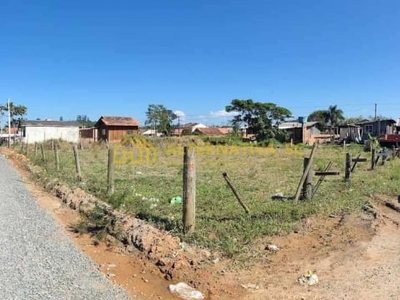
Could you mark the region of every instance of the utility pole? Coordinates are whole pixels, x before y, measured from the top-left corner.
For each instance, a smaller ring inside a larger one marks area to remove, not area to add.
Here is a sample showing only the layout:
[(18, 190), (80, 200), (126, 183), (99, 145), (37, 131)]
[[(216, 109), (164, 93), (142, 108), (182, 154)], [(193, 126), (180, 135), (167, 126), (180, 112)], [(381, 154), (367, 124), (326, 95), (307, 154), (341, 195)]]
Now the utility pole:
[(11, 143), (11, 131), (10, 133), (11, 127), (11, 117), (10, 106), (10, 102), (9, 98), (7, 103), (8, 107), (8, 146), (10, 149)]
[(377, 114), (377, 105), (375, 102), (375, 112), (374, 119), (376, 122)]
[(0, 138), (2, 138), (3, 133), (2, 120), (3, 116), (3, 112), (0, 107)]

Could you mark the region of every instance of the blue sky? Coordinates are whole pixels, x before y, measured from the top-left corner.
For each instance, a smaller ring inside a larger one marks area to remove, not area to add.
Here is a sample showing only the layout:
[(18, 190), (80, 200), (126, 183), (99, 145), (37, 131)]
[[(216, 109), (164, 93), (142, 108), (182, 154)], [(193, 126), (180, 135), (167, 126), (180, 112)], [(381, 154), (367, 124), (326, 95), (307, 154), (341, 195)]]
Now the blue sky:
[(344, 111), (346, 117), (373, 116), (376, 102), (378, 115), (400, 119), (400, 0), (371, 1), (367, 0), (285, 0), (279, 1), (257, 0), (148, 0), (144, 1), (60, 0), (0, 0), (0, 102), (13, 101), (28, 107), (27, 119), (46, 118), (70, 120), (82, 113), (95, 121), (102, 115), (132, 116), (144, 123), (148, 104), (163, 104), (171, 110), (183, 112), (185, 122), (198, 121), (208, 124), (225, 124), (230, 119), (223, 114), (224, 107), (236, 98), (275, 103), (289, 109), (294, 117), (306, 116), (316, 109), (325, 109), (335, 104)]

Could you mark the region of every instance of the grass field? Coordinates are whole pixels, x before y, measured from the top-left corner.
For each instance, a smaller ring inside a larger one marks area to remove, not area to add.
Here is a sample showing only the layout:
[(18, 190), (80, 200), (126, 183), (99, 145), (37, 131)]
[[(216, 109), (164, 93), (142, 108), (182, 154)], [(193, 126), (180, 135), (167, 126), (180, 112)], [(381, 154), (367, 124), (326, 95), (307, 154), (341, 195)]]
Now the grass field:
[[(278, 193), (288, 196), (294, 196), (302, 174), (304, 157), (310, 154), (311, 148), (284, 146), (279, 148), (269, 147), (214, 145), (198, 140), (187, 140), (190, 149), (196, 149), (196, 171), (197, 175), (196, 190), (196, 233), (189, 237), (182, 237), (182, 205), (169, 203), (173, 197), (182, 196), (183, 143), (175, 139), (162, 139), (151, 141), (143, 139), (128, 139), (123, 144), (113, 145), (115, 153), (115, 194), (107, 196), (107, 150), (105, 145), (93, 144), (87, 145), (79, 152), (83, 181), (79, 182), (76, 177), (72, 144), (60, 143), (60, 170), (56, 172), (54, 154), (48, 142), (45, 146), (46, 161), (43, 163), (40, 150), (34, 158), (33, 148), (29, 149), (28, 156), (34, 162), (44, 167), (52, 177), (56, 177), (70, 186), (78, 186), (119, 209), (124, 210), (180, 237), (186, 242), (221, 251), (229, 257), (236, 257), (264, 236), (290, 231), (308, 216), (316, 214), (326, 215), (353, 211), (361, 208), (369, 195), (376, 193), (394, 195), (399, 193), (400, 168), (400, 159), (392, 160), (372, 171), (368, 170), (370, 166), (370, 153), (364, 153), (360, 145), (349, 145), (344, 150), (342, 146), (322, 145), (317, 148), (312, 171), (323, 170), (330, 161), (334, 164), (331, 169), (342, 172), (339, 176), (327, 176), (312, 201), (300, 201), (297, 205), (291, 201), (272, 200), (271, 196)], [(344, 182), (345, 152), (355, 157), (360, 154), (369, 161), (358, 164), (349, 184)], [(243, 198), (251, 213), (247, 215), (237, 201), (222, 176), (223, 171), (227, 173)], [(318, 180), (317, 176), (313, 176), (314, 183)]]

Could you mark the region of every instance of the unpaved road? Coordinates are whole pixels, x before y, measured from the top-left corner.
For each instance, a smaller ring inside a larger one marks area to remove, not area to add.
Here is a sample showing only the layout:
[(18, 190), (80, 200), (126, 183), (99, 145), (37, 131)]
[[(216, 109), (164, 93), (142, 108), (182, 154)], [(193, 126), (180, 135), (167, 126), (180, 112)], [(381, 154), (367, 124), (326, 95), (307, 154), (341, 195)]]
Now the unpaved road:
[(0, 155), (0, 290), (0, 299), (97, 299), (131, 299), (126, 292), (112, 283), (96, 269), (95, 265), (85, 256), (78, 249), (66, 233), (57, 225), (52, 217), (38, 206), (35, 200), (27, 190), (21, 178), (9, 164), (4, 157)]

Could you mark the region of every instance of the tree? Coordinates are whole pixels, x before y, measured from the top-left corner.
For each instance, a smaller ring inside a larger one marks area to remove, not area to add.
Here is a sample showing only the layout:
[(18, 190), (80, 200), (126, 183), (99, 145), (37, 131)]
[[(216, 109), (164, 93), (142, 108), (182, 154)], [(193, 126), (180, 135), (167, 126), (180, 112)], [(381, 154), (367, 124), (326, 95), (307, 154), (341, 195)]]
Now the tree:
[[(87, 115), (78, 115), (76, 119), (76, 121), (80, 123), (83, 127), (93, 127), (95, 123), (96, 122), (91, 121)], [(61, 122), (61, 119), (60, 120)]]
[(20, 127), (23, 116), (26, 115), (27, 111), (27, 107), (22, 105), (16, 105), (12, 102), (10, 102), (8, 106), (8, 102), (4, 105), (0, 105), (0, 114), (4, 116), (4, 112), (8, 112), (8, 110), (10, 110), (10, 114), (11, 124), (12, 127)]
[(179, 117), (171, 110), (167, 109), (164, 105), (160, 104), (156, 105), (154, 104), (150, 104), (146, 113), (147, 119), (144, 124), (149, 126), (153, 129), (166, 135), (170, 135), (173, 128), (172, 123)]
[(273, 103), (269, 103), (255, 102), (251, 99), (244, 100), (234, 99), (231, 104), (225, 107), (226, 112), (238, 112), (231, 122), (234, 127), (239, 128), (243, 125), (246, 125), (249, 131), (256, 135), (257, 140), (265, 140), (269, 138), (275, 138), (280, 135), (280, 131), (277, 125), (278, 123), (291, 116), (291, 112), (287, 108), (280, 107)]
[(352, 117), (344, 119), (342, 122), (344, 124), (354, 124), (359, 123), (366, 119), (365, 117), (364, 119), (364, 117), (360, 115), (361, 116), (356, 117)]
[(327, 110), (316, 110), (309, 115), (307, 119), (308, 122), (318, 122), (322, 125), (325, 126), (329, 121), (329, 114)]
[(332, 105), (334, 106), (329, 106), (328, 111), (329, 118), (329, 122), (331, 127), (334, 127), (340, 124), (340, 122), (344, 120), (343, 112), (342, 110), (337, 108), (337, 105)]
[(315, 121), (321, 123), (322, 126), (329, 125), (330, 127), (334, 127), (340, 124), (345, 119), (343, 115), (343, 111), (342, 110), (337, 108), (337, 104), (332, 106), (328, 106), (330, 107), (326, 110), (317, 110), (313, 112), (308, 116), (307, 121)]

